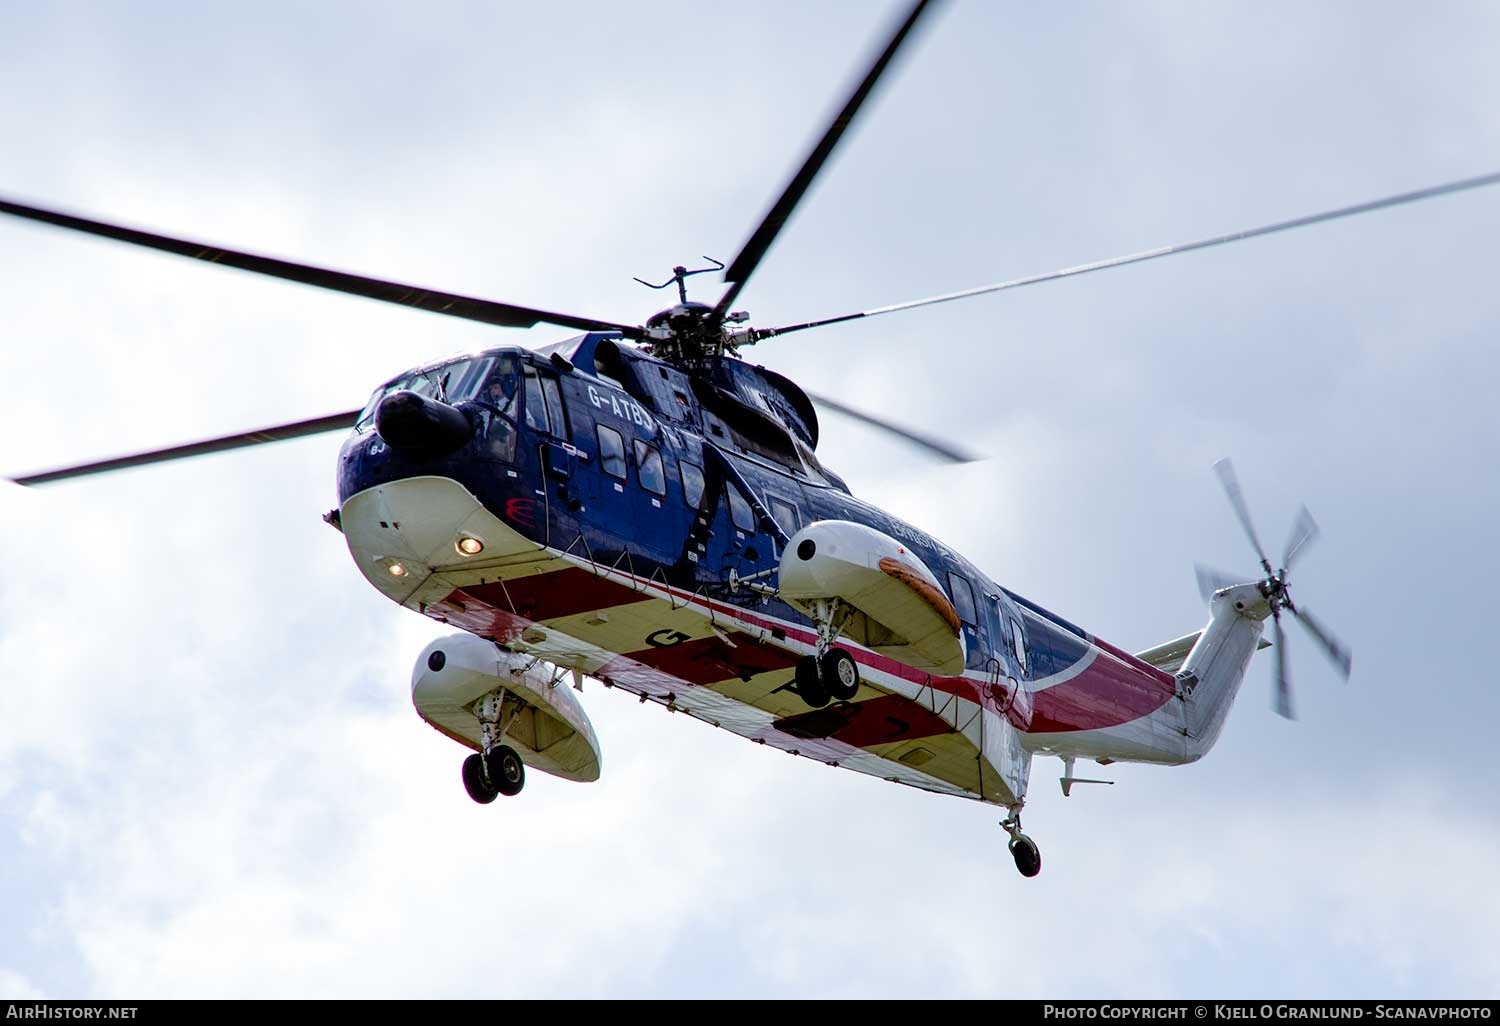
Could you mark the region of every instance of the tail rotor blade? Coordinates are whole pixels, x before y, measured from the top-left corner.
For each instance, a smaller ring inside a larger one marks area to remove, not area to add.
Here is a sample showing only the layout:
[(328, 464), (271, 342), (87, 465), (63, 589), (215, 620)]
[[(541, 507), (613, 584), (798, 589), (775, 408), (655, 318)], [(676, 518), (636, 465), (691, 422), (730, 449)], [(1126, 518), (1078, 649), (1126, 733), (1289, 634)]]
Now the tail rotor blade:
[(1242, 577), (1234, 576), (1202, 564), (1195, 563), (1194, 567), (1200, 591), (1205, 601), (1209, 601), (1217, 591), (1244, 582)]
[(1214, 468), (1220, 479), (1232, 505), (1267, 573), (1271, 572), (1269, 560), (1254, 529), (1249, 512), (1230, 459), (1226, 457), (1215, 463)]
[(1285, 635), (1279, 616), (1273, 621), (1274, 635), (1273, 645), (1276, 657), (1274, 707), (1277, 714), (1289, 720), (1295, 719), (1288, 673), (1288, 664), (1285, 642)]
[(1340, 642), (1318, 621), (1305, 609), (1300, 607), (1292, 610), (1302, 624), (1315, 639), (1338, 669), (1342, 677), (1347, 680), (1352, 672), (1352, 652)]
[(1300, 550), (1318, 536), (1319, 528), (1305, 505), (1300, 509), (1289, 536), (1282, 562), (1283, 569), (1290, 568)]

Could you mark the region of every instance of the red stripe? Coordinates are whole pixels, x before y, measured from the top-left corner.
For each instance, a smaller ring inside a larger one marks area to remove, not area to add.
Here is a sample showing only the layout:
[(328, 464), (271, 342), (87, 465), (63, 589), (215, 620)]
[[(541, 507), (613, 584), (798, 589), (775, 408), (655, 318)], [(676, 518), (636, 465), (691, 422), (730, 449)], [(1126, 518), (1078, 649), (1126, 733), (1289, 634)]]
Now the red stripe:
[(831, 739), (857, 748), (954, 733), (955, 727), (918, 704), (898, 695), (883, 695), (862, 702), (843, 703), (781, 719), (774, 724), (777, 729), (800, 739)]
[(1134, 670), (1147, 675), (1166, 685), (1171, 692), (1175, 692), (1175, 679), (1171, 674), (1140, 659), (1134, 655), (1124, 651), (1096, 637), (1091, 637), (1093, 644), (1116, 658)]
[(646, 667), (694, 685), (707, 685), (735, 678), (747, 678), (761, 673), (791, 669), (800, 657), (782, 648), (768, 645), (743, 632), (731, 632), (727, 642), (717, 637), (694, 640), (664, 647), (653, 647), (622, 655), (602, 668), (596, 676), (604, 677), (636, 672), (635, 666)]
[(483, 584), (460, 589), (460, 597), (467, 596), (504, 611), (512, 611), (531, 621), (546, 621), (643, 600), (650, 596), (581, 568), (568, 568), (541, 574), (518, 577), (501, 583)]
[(463, 590), (457, 590), (442, 601), (428, 605), (424, 611), (427, 616), (485, 638), (507, 645), (515, 643), (532, 622), (491, 605), (466, 594)]
[(1106, 651), (1101, 652), (1085, 670), (1070, 681), (1032, 693), (1032, 713), (1029, 728), (1030, 732), (1073, 732), (1117, 726), (1150, 714), (1164, 706), (1175, 695), (1175, 686), (1147, 675), (1113, 657)]

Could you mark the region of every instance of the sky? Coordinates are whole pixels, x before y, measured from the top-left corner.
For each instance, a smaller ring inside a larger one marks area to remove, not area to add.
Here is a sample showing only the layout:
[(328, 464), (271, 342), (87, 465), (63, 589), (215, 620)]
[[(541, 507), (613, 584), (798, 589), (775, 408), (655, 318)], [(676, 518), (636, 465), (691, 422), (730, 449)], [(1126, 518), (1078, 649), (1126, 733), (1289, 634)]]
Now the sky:
[[(1229, 454), (1273, 554), (1305, 501), (1324, 532), (1297, 564), (1292, 591), (1354, 650), (1346, 685), (1296, 625), (1289, 632), (1298, 721), (1271, 712), (1269, 658), (1256, 661), (1215, 751), (1190, 768), (1115, 765), (1064, 800), (1057, 760), (1036, 760), (1024, 823), (1045, 858), (1036, 880), (1014, 872), (996, 808), (903, 788), (773, 752), (591, 685), (582, 697), (602, 742), (604, 777), (587, 786), (532, 774), (522, 796), (480, 808), (460, 786), (461, 749), (422, 723), (409, 704), (411, 663), (442, 628), (374, 593), (320, 515), (334, 506), (335, 435), (34, 490), (0, 490), (0, 997), (1489, 997), (1500, 995), (1499, 773), (1489, 757), (1500, 696), (1489, 664), (1497, 480), (1495, 188), (1150, 264), (769, 340), (746, 354), (813, 390), (960, 441), (988, 458), (951, 468), (829, 413), (819, 455), (859, 493), (960, 550), (1005, 585), (1133, 651), (1202, 626), (1193, 561), (1250, 572), (1256, 563), (1210, 468)], [(255, 4), (235, 11), (151, 2), (11, 5), (0, 46), (0, 194), (182, 236), (471, 295), (637, 324), (664, 302), (634, 283), (705, 255), (730, 260), (816, 136), (899, 3)], [(1500, 8), (1474, 3), (952, 3), (935, 12), (739, 298), (762, 326), (833, 316), (1277, 220), (1500, 169)], [(18, 222), (0, 224), (6, 401), (0, 403), (0, 471), (15, 473), (349, 409), (406, 366), (495, 344), (548, 345), (567, 329), (501, 330), (254, 277)]]

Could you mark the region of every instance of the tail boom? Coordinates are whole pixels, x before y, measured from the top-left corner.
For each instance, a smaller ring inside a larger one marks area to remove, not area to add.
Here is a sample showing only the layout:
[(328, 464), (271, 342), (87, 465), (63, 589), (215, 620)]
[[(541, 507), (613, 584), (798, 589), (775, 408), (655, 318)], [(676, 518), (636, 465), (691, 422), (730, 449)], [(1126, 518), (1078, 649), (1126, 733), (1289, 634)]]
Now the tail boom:
[(1211, 600), (1211, 619), (1177, 674), (1182, 695), (1184, 762), (1192, 762), (1201, 758), (1215, 743), (1261, 638), (1266, 620), (1271, 614), (1270, 606), (1255, 584), (1243, 584), (1221, 590)]
[[(1078, 729), (1082, 723), (1048, 719), (1048, 688), (1032, 695), (1038, 711), (1024, 740), (1032, 751), (1072, 758), (1179, 765), (1199, 760), (1216, 742), (1260, 639), (1271, 608), (1254, 583), (1225, 588), (1212, 597), (1210, 621), (1186, 649), (1193, 634), (1168, 644), (1185, 648), (1185, 658), (1174, 651), (1171, 664), (1179, 663), (1173, 676), (1095, 641), (1090, 659), (1114, 663), (1114, 674), (1091, 673), (1114, 696), (1099, 694), (1092, 697), (1101, 709), (1129, 710), (1135, 695), (1159, 694), (1146, 707), (1136, 706), (1141, 714), (1091, 729)], [(1159, 691), (1158, 679), (1166, 681), (1166, 694)]]

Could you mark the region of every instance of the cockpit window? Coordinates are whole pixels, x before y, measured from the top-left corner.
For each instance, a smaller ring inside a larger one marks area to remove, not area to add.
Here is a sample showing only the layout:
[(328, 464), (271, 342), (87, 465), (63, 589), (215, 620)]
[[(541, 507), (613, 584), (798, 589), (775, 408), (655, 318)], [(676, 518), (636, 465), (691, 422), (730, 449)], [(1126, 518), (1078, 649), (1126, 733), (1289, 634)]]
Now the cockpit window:
[(401, 377), (375, 390), (361, 414), (356, 424), (356, 429), (360, 431), (366, 430), (373, 425), (376, 407), (383, 397), (397, 391), (408, 390), (430, 398), (436, 398), (439, 390), (439, 375), (429, 370)]
[(500, 412), (514, 418), (517, 375), (517, 361), (514, 355), (503, 354), (461, 359), (400, 377), (375, 390), (356, 423), (356, 430), (366, 431), (373, 423), (376, 406), (384, 396), (400, 390), (409, 390), (430, 398), (442, 399), (450, 404), (468, 401), (483, 401), (491, 404)]
[(473, 399), (514, 420), (520, 390), (519, 383), (518, 363), (514, 356), (504, 355), (486, 362), (483, 374), (473, 378), (476, 390)]
[(489, 358), (478, 358), (459, 362), (442, 368), (437, 372), (442, 380), (448, 403), (455, 403), (476, 397), (486, 377), (493, 360)]

